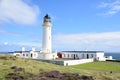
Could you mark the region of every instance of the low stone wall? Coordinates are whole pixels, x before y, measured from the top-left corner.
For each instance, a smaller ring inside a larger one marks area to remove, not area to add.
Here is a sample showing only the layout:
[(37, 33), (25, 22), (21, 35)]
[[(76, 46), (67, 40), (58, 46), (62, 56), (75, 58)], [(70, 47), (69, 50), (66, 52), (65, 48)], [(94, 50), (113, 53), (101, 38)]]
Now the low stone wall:
[(47, 60), (37, 59), (33, 59), (35, 60), (45, 62), (54, 64), (59, 65), (64, 65), (64, 61), (52, 60)]
[(59, 65), (67, 66), (81, 64), (91, 62), (95, 61), (92, 59), (86, 59), (74, 60), (60, 60), (62, 61), (54, 60), (46, 60), (34, 59), (36, 60), (44, 62), (46, 62)]

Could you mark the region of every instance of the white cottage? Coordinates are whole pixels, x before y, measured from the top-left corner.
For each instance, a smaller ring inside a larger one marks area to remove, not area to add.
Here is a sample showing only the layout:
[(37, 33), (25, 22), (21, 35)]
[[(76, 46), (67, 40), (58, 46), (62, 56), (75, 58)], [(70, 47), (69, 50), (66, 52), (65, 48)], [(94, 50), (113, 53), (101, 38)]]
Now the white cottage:
[(22, 46), (22, 51), (18, 51), (12, 52), (11, 56), (12, 55), (17, 57), (26, 58), (33, 59), (37, 59), (38, 57), (39, 52), (40, 54), (40, 51), (35, 51), (35, 49), (36, 48), (32, 47), (32, 50), (28, 51), (25, 51), (25, 48), (24, 50)]
[(43, 52), (41, 51), (35, 51), (35, 47), (32, 47), (32, 50), (28, 51), (25, 51), (25, 47), (23, 45), (22, 47), (22, 51), (17, 51), (9, 53), (14, 56), (23, 58), (36, 59), (40, 59), (53, 60), (59, 57), (57, 57), (57, 52), (52, 52), (52, 54), (48, 53), (50, 54), (43, 54)]
[(94, 60), (101, 61), (105, 61), (106, 60), (104, 54), (104, 52), (102, 51), (62, 51), (61, 54), (62, 54), (62, 58), (67, 59), (88, 59), (93, 58)]

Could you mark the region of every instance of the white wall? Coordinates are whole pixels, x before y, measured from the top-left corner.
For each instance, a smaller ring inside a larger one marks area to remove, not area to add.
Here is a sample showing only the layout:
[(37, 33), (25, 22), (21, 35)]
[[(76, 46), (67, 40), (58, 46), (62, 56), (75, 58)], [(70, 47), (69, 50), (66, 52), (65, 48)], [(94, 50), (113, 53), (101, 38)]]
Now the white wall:
[(33, 51), (30, 51), (29, 58), (38, 58), (38, 53)]
[(62, 52), (62, 58), (75, 58), (73, 57), (78, 58), (82, 58), (82, 57), (81, 53), (72, 53), (66, 52)]
[[(73, 53), (63, 52), (62, 54), (62, 58), (74, 58), (75, 57), (76, 58), (83, 59), (87, 59), (87, 54), (88, 56), (88, 58), (92, 58), (95, 57), (97, 55), (94, 53)], [(69, 57), (68, 56), (69, 53)], [(83, 57), (83, 55), (84, 55), (84, 56)], [(92, 57), (92, 56), (93, 56), (94, 57)]]
[[(11, 55), (18, 57), (20, 57), (21, 55), (21, 53), (14, 53)], [(18, 56), (18, 55), (19, 55), (20, 56)]]
[(38, 55), (38, 59), (42, 59), (51, 60), (55, 60), (53, 59), (57, 58), (57, 53), (49, 53), (47, 54), (43, 53), (39, 53)]
[(13, 53), (13, 56), (15, 56), (19, 54), (19, 55), (21, 55), (16, 57), (26, 58), (31, 58), (35, 59), (38, 58), (38, 52), (30, 51), (31, 52), (27, 52), (17, 53)]
[(97, 57), (99, 61), (105, 61), (106, 60), (104, 54), (105, 53), (99, 52), (97, 54), (96, 52), (96, 57)]
[[(29, 57), (29, 53), (27, 52), (23, 52), (22, 54), (21, 52), (21, 57), (24, 58), (28, 58)], [(23, 57), (23, 55), (24, 55), (24, 56)]]
[(115, 60), (111, 57), (113, 56), (105, 56), (105, 59), (108, 60)]
[[(98, 52), (88, 53), (90, 52), (86, 53), (88, 52), (83, 53), (69, 52), (62, 52), (62, 58), (69, 58), (70, 60), (70, 58), (74, 59), (75, 56), (75, 59), (87, 59), (94, 58), (96, 60), (101, 61), (105, 61), (104, 52)], [(69, 56), (68, 57), (68, 55), (69, 55)], [(77, 55), (77, 56), (76, 57), (76, 55)]]
[(67, 66), (80, 64), (91, 62), (93, 62), (93, 59), (82, 59), (80, 60), (68, 60), (64, 61), (64, 66)]

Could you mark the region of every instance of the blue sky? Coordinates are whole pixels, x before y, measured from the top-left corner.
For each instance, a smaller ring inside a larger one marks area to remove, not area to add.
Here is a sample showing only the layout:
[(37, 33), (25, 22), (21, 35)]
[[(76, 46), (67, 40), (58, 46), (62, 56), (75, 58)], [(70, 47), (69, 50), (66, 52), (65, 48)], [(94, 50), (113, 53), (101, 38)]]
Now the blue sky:
[(52, 26), (52, 38), (53, 50), (63, 51), (64, 50), (86, 50), (84, 49), (91, 50), (95, 50), (109, 52), (120, 52), (120, 0), (92, 0), (94, 1), (88, 0), (0, 0), (0, 52), (5, 51), (12, 51), (21, 50), (21, 46), (24, 45), (26, 48), (26, 50), (30, 50), (32, 46), (35, 46), (37, 50), (41, 50), (42, 36), (42, 23), (44, 15), (47, 13), (51, 16)]

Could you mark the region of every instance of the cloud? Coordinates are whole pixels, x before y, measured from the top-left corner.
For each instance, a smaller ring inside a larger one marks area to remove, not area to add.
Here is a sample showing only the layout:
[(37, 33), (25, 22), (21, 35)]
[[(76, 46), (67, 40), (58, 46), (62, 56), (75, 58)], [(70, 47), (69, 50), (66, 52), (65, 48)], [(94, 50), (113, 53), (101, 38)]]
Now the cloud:
[(100, 8), (104, 8), (108, 6), (110, 4), (103, 2), (97, 7)]
[(37, 15), (39, 14), (39, 10), (38, 6), (34, 5), (31, 6), (26, 3), (22, 0), (0, 0), (0, 23), (9, 22), (13, 21), (13, 22), (21, 24), (34, 24), (35, 23), (37, 19)]
[(4, 42), (4, 45), (8, 45), (8, 42)]
[(114, 0), (114, 2), (108, 2), (110, 3), (103, 2), (97, 7), (106, 9), (108, 10), (103, 13), (100, 14), (103, 15), (114, 15), (120, 12), (120, 0)]
[[(0, 33), (2, 37), (1, 36), (0, 45), (2, 45), (2, 46), (10, 46), (10, 48), (14, 47), (14, 46), (20, 46), (21, 47), (23, 45), (27, 46), (28, 47), (34, 46), (40, 49), (41, 48), (41, 41), (39, 35), (37, 36), (37, 35), (22, 35), (22, 34), (12, 33), (5, 30), (2, 30), (1, 28)], [(4, 39), (4, 37), (3, 36), (7, 36), (7, 37), (6, 37), (7, 39)], [(35, 37), (31, 39), (31, 37)], [(9, 39), (9, 37), (11, 38)], [(19, 39), (18, 39), (19, 36)], [(24, 39), (24, 40), (21, 40)], [(8, 37), (8, 36), (10, 36)], [(13, 46), (11, 47), (11, 46)]]
[(15, 44), (22, 46), (24, 46), (22, 45), (32, 47), (33, 46), (41, 48), (41, 43), (31, 42), (19, 42)]
[(12, 36), (18, 37), (21, 36), (20, 34), (12, 33), (5, 30), (0, 30), (0, 34), (2, 34)]
[(23, 41), (25, 42), (0, 42), (0, 48), (1, 46), (0, 51), (1, 53), (2, 51), (5, 52), (18, 51), (20, 51), (22, 46), (24, 45), (27, 51), (32, 49), (31, 48), (33, 45), (36, 49), (36, 50), (40, 51), (41, 47), (41, 43), (37, 44), (39, 43), (33, 42), (27, 42)]
[(105, 48), (109, 48), (113, 49), (117, 47), (120, 47), (120, 32), (105, 32), (101, 33), (90, 33), (74, 34), (62, 34), (54, 35), (53, 40), (54, 38), (53, 43), (53, 44), (57, 46), (57, 47), (60, 46), (62, 47), (60, 48), (65, 48), (65, 46), (67, 50), (67, 46), (68, 47), (72, 49), (76, 49), (74, 48), (78, 49), (82, 48), (82, 49), (87, 47), (88, 48), (93, 49), (97, 49), (101, 50)]

